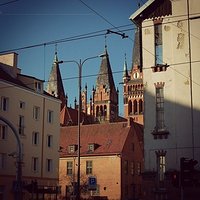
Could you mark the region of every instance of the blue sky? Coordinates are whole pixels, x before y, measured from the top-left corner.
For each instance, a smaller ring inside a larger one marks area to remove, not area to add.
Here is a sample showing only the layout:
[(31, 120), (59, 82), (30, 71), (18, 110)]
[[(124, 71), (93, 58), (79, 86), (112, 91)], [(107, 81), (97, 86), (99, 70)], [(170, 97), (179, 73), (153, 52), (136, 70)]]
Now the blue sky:
[[(0, 7), (0, 25), (1, 29), (0, 36), (0, 53), (7, 51), (14, 51), (19, 54), (18, 61), (18, 66), (22, 69), (22, 73), (47, 81), (52, 66), (56, 45), (59, 60), (74, 60), (78, 61), (103, 53), (105, 45), (105, 36), (107, 28), (117, 32), (122, 31), (130, 38), (122, 39), (119, 35), (113, 34), (107, 34), (106, 42), (115, 83), (119, 90), (119, 114), (123, 117), (123, 94), (121, 82), (122, 82), (122, 73), (125, 56), (124, 55), (126, 52), (127, 62), (130, 70), (131, 65), (134, 36), (134, 26), (129, 19), (130, 15), (138, 9), (138, 3), (142, 4), (147, 1), (141, 0), (82, 0), (84, 3), (79, 0), (17, 0), (7, 4), (10, 0), (1, 0)], [(60, 67), (62, 77), (65, 90), (69, 98), (69, 105), (74, 105), (74, 98), (78, 96), (77, 80), (78, 72), (78, 68), (76, 64), (72, 63), (63, 63)], [(95, 59), (86, 61), (83, 66), (83, 76), (89, 76), (81, 79), (83, 88), (87, 82), (89, 99), (92, 88), (96, 81), (96, 76), (92, 76), (98, 73), (102, 58)], [(93, 37), (76, 40), (67, 40), (68, 38), (88, 34)], [(54, 42), (50, 45), (46, 45), (52, 41), (60, 40), (65, 38), (65, 42)], [(96, 13), (87, 7), (87, 5), (98, 13)], [(24, 48), (34, 46), (40, 44), (38, 47)]]

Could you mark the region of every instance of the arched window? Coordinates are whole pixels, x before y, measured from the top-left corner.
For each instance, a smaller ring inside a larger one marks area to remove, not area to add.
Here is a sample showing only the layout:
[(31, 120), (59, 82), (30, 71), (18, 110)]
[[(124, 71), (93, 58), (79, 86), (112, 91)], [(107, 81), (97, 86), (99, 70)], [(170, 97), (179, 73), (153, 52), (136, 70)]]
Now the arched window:
[(100, 109), (100, 116), (103, 116), (103, 106), (101, 104)]
[(96, 117), (100, 116), (99, 115), (99, 106), (97, 106), (96, 109)]
[(133, 107), (134, 111), (134, 114), (136, 114), (138, 110), (137, 109), (137, 100), (134, 100), (134, 106), (133, 104), (134, 109)]
[(131, 114), (132, 112), (132, 102), (133, 101), (129, 100), (128, 105), (128, 114)]
[(139, 114), (143, 113), (143, 102), (141, 98), (139, 101)]
[(107, 116), (107, 107), (108, 106), (104, 105), (104, 116)]

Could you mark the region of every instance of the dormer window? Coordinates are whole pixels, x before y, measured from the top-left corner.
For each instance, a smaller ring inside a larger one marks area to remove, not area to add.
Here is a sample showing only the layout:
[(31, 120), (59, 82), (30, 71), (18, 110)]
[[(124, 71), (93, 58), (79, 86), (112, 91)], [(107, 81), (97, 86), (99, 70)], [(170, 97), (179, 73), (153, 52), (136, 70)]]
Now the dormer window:
[(34, 86), (34, 87), (37, 92), (41, 92), (42, 90), (42, 83), (38, 81), (35, 81)]
[(77, 149), (77, 145), (73, 144), (75, 145), (69, 145), (68, 148), (68, 153), (74, 153)]
[(90, 143), (89, 145), (88, 143), (88, 151), (90, 152), (94, 152), (95, 148), (95, 144), (94, 143)]

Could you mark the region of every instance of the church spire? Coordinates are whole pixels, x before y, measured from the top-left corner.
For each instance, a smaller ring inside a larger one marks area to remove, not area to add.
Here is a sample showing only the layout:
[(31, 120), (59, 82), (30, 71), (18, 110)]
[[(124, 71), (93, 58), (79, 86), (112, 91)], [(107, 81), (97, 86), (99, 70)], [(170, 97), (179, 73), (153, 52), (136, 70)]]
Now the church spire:
[(107, 52), (107, 47), (105, 44), (105, 50), (103, 56), (102, 54), (102, 59), (98, 76), (96, 82), (96, 88), (97, 89), (93, 90), (94, 94), (94, 113), (95, 117), (99, 122), (103, 122), (107, 121), (108, 122), (117, 121), (118, 117), (118, 94), (115, 87), (113, 76), (109, 59), (108, 50)]
[(53, 62), (52, 67), (49, 78), (47, 85), (47, 87), (46, 91), (50, 94), (56, 97), (61, 100), (61, 109), (66, 105), (66, 101), (64, 89), (63, 84), (59, 67), (58, 60), (57, 51), (56, 49)]
[(125, 56), (124, 67), (123, 74), (123, 78), (127, 78), (128, 76), (127, 64), (126, 57), (126, 53)]

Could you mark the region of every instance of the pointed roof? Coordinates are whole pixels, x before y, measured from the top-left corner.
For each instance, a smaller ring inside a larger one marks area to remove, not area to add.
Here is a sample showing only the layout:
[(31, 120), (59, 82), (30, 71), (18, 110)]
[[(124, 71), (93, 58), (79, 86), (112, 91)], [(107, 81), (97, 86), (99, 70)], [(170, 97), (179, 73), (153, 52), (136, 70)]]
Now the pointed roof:
[[(60, 122), (61, 126), (74, 126), (78, 124), (78, 110), (70, 107), (68, 107), (65, 105), (61, 111), (60, 114)], [(81, 112), (81, 123), (84, 124), (90, 124), (94, 123), (93, 120), (92, 116), (88, 115), (84, 114), (86, 113)]]
[(108, 51), (107, 53), (107, 49), (105, 46), (105, 51), (103, 55), (102, 54), (102, 59), (99, 72), (96, 82), (96, 87), (101, 87), (99, 86), (103, 85), (107, 88), (112, 90), (114, 89), (115, 91), (115, 86), (113, 77), (110, 63), (109, 58)]
[(123, 74), (123, 78), (129, 77), (128, 76), (127, 63), (126, 58), (126, 54), (125, 56), (124, 67)]
[(59, 67), (58, 61), (57, 52), (55, 52), (54, 62), (53, 63), (51, 71), (48, 82), (46, 91), (50, 94), (60, 99), (62, 103), (61, 104), (61, 109), (63, 108), (66, 102), (65, 101), (65, 94), (63, 84)]

